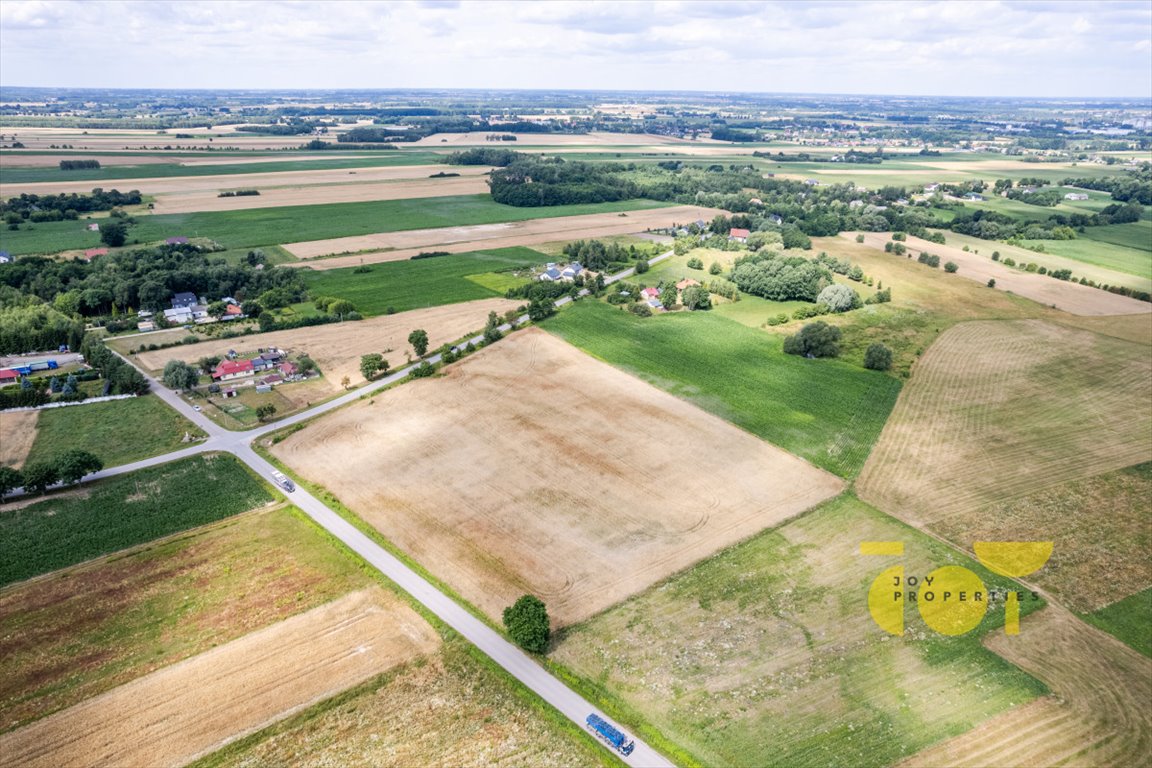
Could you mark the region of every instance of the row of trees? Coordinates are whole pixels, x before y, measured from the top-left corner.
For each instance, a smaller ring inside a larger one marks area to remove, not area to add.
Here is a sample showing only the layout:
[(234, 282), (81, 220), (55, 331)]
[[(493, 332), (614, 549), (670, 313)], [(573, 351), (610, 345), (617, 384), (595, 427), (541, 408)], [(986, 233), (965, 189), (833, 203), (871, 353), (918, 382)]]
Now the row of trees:
[(70, 449), (50, 459), (30, 464), (19, 470), (6, 466), (0, 466), (0, 501), (15, 489), (22, 487), (30, 494), (43, 494), (50, 486), (60, 483), (71, 485), (77, 483), (85, 476), (103, 469), (103, 463), (99, 458), (90, 452), (78, 449)]
[(142, 201), (141, 193), (135, 190), (125, 193), (114, 190), (104, 190), (96, 187), (91, 194), (78, 194), (40, 195), (24, 193), (0, 202), (0, 216), (4, 216), (6, 223), (17, 223), (22, 220), (47, 221), (66, 219), (76, 219), (81, 214), (99, 211), (107, 211), (127, 205), (139, 205)]
[(86, 334), (80, 346), (80, 351), (88, 365), (99, 371), (101, 376), (106, 381), (104, 394), (145, 394), (149, 389), (149, 382), (135, 367), (126, 362), (105, 346), (100, 338), (93, 334)]

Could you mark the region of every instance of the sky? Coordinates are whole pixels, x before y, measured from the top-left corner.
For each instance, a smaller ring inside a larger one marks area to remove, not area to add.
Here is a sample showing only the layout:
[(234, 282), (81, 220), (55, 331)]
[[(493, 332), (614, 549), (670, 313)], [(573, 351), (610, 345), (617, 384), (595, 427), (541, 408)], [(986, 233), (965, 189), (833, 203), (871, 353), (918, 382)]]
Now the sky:
[(1152, 97), (1152, 0), (1010, 2), (1006, 0), (895, 0), (653, 2), (425, 0), (310, 0), (306, 2), (250, 0), (3, 0), (0, 4), (0, 86), (130, 88), (496, 88), (1057, 97)]

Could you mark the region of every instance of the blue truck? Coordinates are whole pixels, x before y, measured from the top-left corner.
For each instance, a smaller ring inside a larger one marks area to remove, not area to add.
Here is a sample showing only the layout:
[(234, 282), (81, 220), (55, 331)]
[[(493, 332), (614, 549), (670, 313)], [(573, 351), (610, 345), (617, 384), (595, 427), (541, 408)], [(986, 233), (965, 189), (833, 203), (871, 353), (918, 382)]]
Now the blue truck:
[(622, 754), (626, 756), (630, 755), (635, 747), (635, 742), (602, 718), (595, 714), (589, 714), (586, 720), (587, 727)]

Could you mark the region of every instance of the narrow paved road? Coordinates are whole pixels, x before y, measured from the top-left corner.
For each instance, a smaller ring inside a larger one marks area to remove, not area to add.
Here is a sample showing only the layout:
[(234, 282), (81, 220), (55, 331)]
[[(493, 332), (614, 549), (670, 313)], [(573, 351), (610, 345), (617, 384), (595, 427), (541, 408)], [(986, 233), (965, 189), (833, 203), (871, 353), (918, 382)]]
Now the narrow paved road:
[[(288, 495), (292, 502), (318, 524), (412, 596), (440, 619), (471, 642), (519, 681), (579, 726), (584, 727), (588, 714), (595, 713), (614, 723), (608, 716), (548, 672), (538, 663), (470, 613), (303, 488), (298, 488)], [(276, 469), (252, 449), (252, 442), (268, 433), (328, 412), (405, 378), (414, 366), (408, 366), (368, 385), (305, 411), (253, 430), (237, 432), (224, 429), (196, 410), (178, 395), (145, 373), (155, 394), (203, 430), (209, 438), (179, 451), (102, 471), (86, 477), (85, 481), (100, 479), (175, 460), (207, 451), (231, 452), (265, 479)], [(637, 768), (672, 768), (673, 764), (640, 739), (635, 739), (635, 751), (627, 757), (613, 751), (624, 763)], [(634, 270), (627, 270), (605, 279), (610, 284), (631, 275)], [(655, 263), (671, 256), (669, 251), (650, 261)], [(565, 297), (555, 302), (559, 306), (570, 302), (571, 298)], [(440, 361), (439, 354), (427, 358), (432, 364)], [(483, 338), (477, 335), (471, 342), (478, 342)], [(511, 328), (505, 325), (500, 328), (506, 332)], [(526, 315), (520, 318), (521, 323), (528, 320)]]

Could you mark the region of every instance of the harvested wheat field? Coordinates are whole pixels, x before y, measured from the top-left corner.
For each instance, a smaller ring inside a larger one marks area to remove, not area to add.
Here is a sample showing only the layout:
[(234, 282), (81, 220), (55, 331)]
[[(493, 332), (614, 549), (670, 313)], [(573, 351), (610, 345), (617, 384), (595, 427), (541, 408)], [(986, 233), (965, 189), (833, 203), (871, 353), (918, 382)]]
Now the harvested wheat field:
[[(154, 213), (162, 214), (310, 205), (481, 194), (489, 192), (487, 180), (480, 176), (462, 176), (439, 179), (425, 179), (374, 183), (329, 184), (312, 186), (260, 187), (258, 196), (220, 197), (215, 190), (157, 194)], [(256, 188), (246, 183), (239, 188), (249, 189)]]
[[(914, 255), (922, 251), (938, 255), (943, 262), (953, 261), (960, 267), (956, 275), (985, 284), (995, 278), (997, 290), (1009, 291), (1047, 306), (1051, 306), (1075, 315), (1090, 316), (1152, 313), (1152, 304), (1073, 282), (1058, 280), (1048, 276), (1024, 272), (993, 261), (989, 258), (951, 246), (942, 245), (909, 235), (905, 244)], [(864, 233), (844, 232), (839, 236), (853, 240), (857, 234), (864, 234), (864, 244), (882, 250), (891, 237), (889, 233)], [(1074, 272), (1079, 275), (1096, 268), (1085, 265), (1080, 269), (1078, 264)]]
[[(980, 321), (960, 324), (944, 332), (918, 363), (856, 484), (863, 499), (912, 523), (931, 527), (954, 515), (1040, 491), (1063, 482), (1081, 479), (1152, 460), (1152, 356), (1145, 346), (1036, 320), (1020, 321)], [(1033, 538), (1045, 540), (1061, 532), (1058, 519), (1045, 530), (1033, 531)]]
[(157, 672), (0, 737), (0, 765), (58, 767), (95, 765), (181, 765), (329, 696), (439, 647), (439, 639), (431, 627), (397, 597), (376, 587), (340, 599)]
[(448, 369), (444, 378), (416, 381), (326, 417), (275, 446), (272, 451), (303, 475), (323, 485), (387, 537), (493, 618), (526, 591), (543, 598), (556, 626), (578, 622), (722, 548), (791, 517), (840, 492), (842, 481), (694, 406), (592, 358), (539, 329), (528, 328)]
[(580, 134), (545, 133), (511, 133), (517, 137), (517, 141), (511, 145), (501, 141), (488, 141), (486, 137), (494, 133), (503, 133), (498, 130), (499, 126), (493, 128), (466, 133), (440, 133), (429, 135), (407, 146), (423, 147), (447, 145), (451, 147), (466, 146), (498, 146), (502, 148), (516, 149), (520, 146), (619, 146), (687, 144), (687, 140), (655, 134), (592, 132)]
[(1059, 606), (1050, 604), (1047, 608), (1023, 620), (1019, 636), (989, 633), (986, 646), (1047, 684), (1054, 695), (1008, 712), (969, 732), (924, 751), (901, 763), (899, 768), (935, 768), (946, 765), (958, 768), (1066, 766), (1073, 768), (1095, 768), (1099, 766), (1135, 766), (1152, 764), (1152, 660), (1084, 623)]
[[(474, 177), (479, 178), (491, 168), (484, 166), (470, 166), (450, 169), (461, 176), (430, 180), (429, 175), (446, 171), (446, 165), (433, 165), (368, 167), (351, 169), (305, 170), (289, 170), (290, 164), (285, 162), (285, 170), (238, 175), (232, 174), (195, 176), (107, 179), (99, 182), (87, 181), (36, 182), (24, 183), (0, 183), (0, 197), (4, 198), (22, 193), (39, 194), (90, 193), (94, 184), (107, 189), (138, 190), (145, 194), (182, 194), (196, 192), (210, 192), (214, 195), (220, 191), (255, 188), (262, 190), (262, 195), (254, 198), (254, 202), (262, 201), (265, 190), (283, 187), (358, 184), (373, 182), (399, 181), (442, 182)], [(337, 202), (314, 199), (310, 203)], [(266, 163), (269, 158), (257, 158)], [(221, 200), (238, 200), (235, 198), (222, 198)]]
[(36, 438), (39, 410), (15, 411), (0, 411), (0, 466), (20, 468), (28, 455)]
[[(514, 222), (391, 232), (285, 244), (284, 248), (298, 258), (309, 259), (336, 254), (358, 254), (353, 257), (328, 259), (311, 267), (318, 269), (330, 269), (369, 263), (407, 259), (423, 250), (447, 250), (454, 245), (452, 252), (511, 246), (639, 233), (649, 229), (668, 227), (672, 224), (711, 218), (725, 211), (694, 206), (674, 206), (621, 213), (604, 213), (534, 219)], [(364, 251), (385, 250), (385, 254), (360, 254)]]
[(414, 353), (406, 339), (413, 329), (422, 328), (428, 333), (430, 350), (483, 329), (489, 312), (504, 313), (519, 306), (520, 302), (499, 298), (493, 298), (416, 310), (362, 320), (263, 333), (229, 339), (205, 341), (198, 344), (140, 353), (135, 360), (148, 371), (162, 370), (167, 361), (177, 359), (192, 362), (206, 356), (224, 356), (230, 349), (242, 354), (273, 346), (295, 353), (306, 353), (317, 363), (331, 391), (339, 391), (341, 378), (347, 375), (354, 384), (364, 382), (359, 367), (361, 355), (382, 352), (391, 367), (395, 368), (407, 362), (406, 353)]

